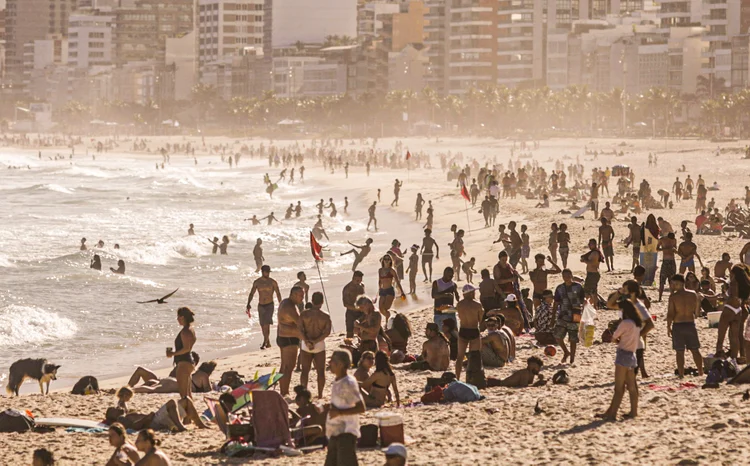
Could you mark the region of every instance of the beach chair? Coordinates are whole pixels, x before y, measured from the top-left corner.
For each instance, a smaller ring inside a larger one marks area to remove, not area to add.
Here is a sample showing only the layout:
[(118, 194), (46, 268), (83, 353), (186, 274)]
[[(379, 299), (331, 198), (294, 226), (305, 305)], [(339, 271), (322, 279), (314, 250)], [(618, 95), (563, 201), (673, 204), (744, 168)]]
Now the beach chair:
[[(274, 387), (282, 377), (282, 374), (274, 372), (259, 377), (256, 372), (254, 380), (246, 383), (230, 392), (235, 398), (236, 402), (232, 409), (233, 413), (252, 405), (252, 391), (257, 390), (268, 390)], [(203, 397), (208, 407), (202, 414), (205, 419), (210, 421), (215, 419), (216, 407), (218, 403), (218, 399), (209, 397)]]

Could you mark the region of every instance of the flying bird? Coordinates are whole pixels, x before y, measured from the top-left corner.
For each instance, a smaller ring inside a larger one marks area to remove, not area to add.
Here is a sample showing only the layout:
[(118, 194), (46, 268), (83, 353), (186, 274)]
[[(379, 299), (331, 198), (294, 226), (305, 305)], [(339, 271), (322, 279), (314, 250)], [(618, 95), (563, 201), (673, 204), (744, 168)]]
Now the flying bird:
[(166, 299), (170, 298), (173, 295), (180, 289), (178, 288), (171, 293), (161, 298), (147, 301), (143, 302), (138, 302), (136, 303), (141, 304), (154, 303), (163, 304), (167, 303)]

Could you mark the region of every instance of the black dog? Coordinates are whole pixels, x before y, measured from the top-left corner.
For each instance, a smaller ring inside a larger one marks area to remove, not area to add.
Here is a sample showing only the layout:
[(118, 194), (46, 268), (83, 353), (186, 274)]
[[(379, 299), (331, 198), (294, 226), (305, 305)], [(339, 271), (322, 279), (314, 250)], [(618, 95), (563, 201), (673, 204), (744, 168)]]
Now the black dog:
[(18, 397), (20, 387), (27, 378), (39, 381), (40, 391), (44, 396), (45, 392), (42, 384), (46, 383), (46, 394), (49, 394), (49, 386), (51, 381), (56, 379), (57, 370), (62, 366), (59, 365), (49, 364), (46, 359), (23, 359), (15, 362), (10, 366), (8, 383), (6, 389), (9, 394), (14, 394)]
[(84, 376), (75, 384), (71, 392), (72, 394), (77, 395), (85, 395), (90, 394), (99, 393), (99, 389), (98, 380), (93, 376)]

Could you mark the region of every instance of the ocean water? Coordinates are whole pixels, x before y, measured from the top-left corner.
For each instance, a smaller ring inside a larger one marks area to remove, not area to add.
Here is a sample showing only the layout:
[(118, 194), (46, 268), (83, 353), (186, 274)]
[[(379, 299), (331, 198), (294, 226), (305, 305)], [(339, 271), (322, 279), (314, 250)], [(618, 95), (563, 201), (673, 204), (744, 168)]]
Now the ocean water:
[[(93, 159), (80, 155), (65, 161), (38, 160), (35, 152), (0, 149), (0, 298), (0, 383), (4, 383), (9, 365), (18, 358), (42, 357), (62, 365), (60, 378), (69, 385), (83, 375), (94, 375), (101, 379), (131, 372), (136, 364), (165, 367), (171, 362), (162, 356), (179, 330), (174, 313), (177, 307), (187, 305), (197, 313), (198, 351), (203, 358), (258, 347), (259, 325), (243, 312), (252, 280), (257, 277), (251, 252), (258, 237), (264, 240), (264, 255), (285, 297), (299, 270), (305, 270), (310, 282), (319, 282), (309, 248), (309, 232), (317, 217), (317, 200), (333, 196), (339, 211), (338, 219), (325, 216), (324, 225), (331, 239), (327, 260), (321, 266), (324, 279), (331, 282), (332, 307), (339, 308), (340, 286), (348, 277), (352, 257), (332, 253), (347, 250), (346, 240), (361, 242), (367, 236), (383, 236), (379, 242), (386, 249), (385, 233), (365, 233), (366, 209), (355, 193), (349, 192), (350, 209), (359, 215), (343, 216), (343, 190), (321, 184), (320, 180), (294, 185), (281, 184), (272, 201), (264, 191), (263, 174), (268, 170), (273, 178), (279, 169), (270, 170), (259, 160), (243, 159), (239, 168), (231, 169), (218, 163), (218, 157), (203, 157), (195, 167), (193, 159), (175, 155), (166, 170), (154, 170), (158, 156), (110, 153)], [(255, 226), (244, 220), (256, 213), (260, 219), (272, 211), (282, 220), (288, 204), (302, 200), (303, 217), (268, 226)], [(212, 255), (209, 239), (227, 234), (231, 240), (227, 256)], [(135, 302), (158, 298), (180, 287), (166, 305), (140, 305)], [(103, 272), (88, 269), (94, 253), (101, 255)], [(108, 272), (121, 259), (126, 262), (125, 276)], [(86, 237), (89, 251), (79, 251), (80, 238)], [(196, 236), (187, 236), (188, 224), (195, 223)], [(26, 169), (9, 170), (7, 165), (30, 166)], [(103, 249), (95, 248), (99, 239), (105, 242)], [(417, 225), (410, 236), (420, 235)], [(347, 224), (353, 231), (345, 234)], [(375, 250), (369, 260), (374, 263)]]

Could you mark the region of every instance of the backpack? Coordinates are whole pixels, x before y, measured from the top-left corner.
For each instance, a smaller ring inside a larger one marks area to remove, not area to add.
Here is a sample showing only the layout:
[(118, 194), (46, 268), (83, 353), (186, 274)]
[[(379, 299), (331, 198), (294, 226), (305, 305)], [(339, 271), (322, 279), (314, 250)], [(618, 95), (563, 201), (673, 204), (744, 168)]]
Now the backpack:
[(16, 410), (8, 409), (1, 413), (0, 414), (0, 432), (6, 433), (21, 432), (26, 432), (34, 429), (35, 425), (34, 419)]
[(734, 377), (737, 373), (736, 368), (732, 362), (725, 360), (715, 360), (707, 376), (706, 384), (712, 385), (716, 385)]
[(477, 387), (469, 384), (458, 381), (453, 381), (443, 390), (444, 400), (448, 402), (469, 402), (481, 400), (484, 397), (479, 394)]
[(219, 386), (228, 386), (233, 390), (243, 385), (244, 385), (243, 376), (236, 371), (232, 370), (222, 373), (219, 383)]

